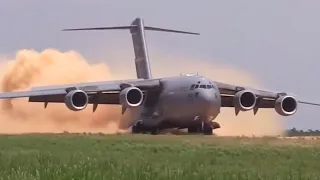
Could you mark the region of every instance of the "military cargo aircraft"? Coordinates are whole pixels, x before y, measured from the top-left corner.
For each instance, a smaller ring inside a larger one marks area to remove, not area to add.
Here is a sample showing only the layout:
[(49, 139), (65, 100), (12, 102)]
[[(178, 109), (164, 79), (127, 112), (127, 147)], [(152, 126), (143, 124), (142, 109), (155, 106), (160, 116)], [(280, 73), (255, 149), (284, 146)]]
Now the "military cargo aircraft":
[(214, 121), (219, 114), (222, 107), (234, 108), (236, 116), (241, 111), (248, 111), (252, 110), (255, 115), (260, 108), (274, 108), (277, 113), (283, 116), (290, 116), (295, 114), (299, 103), (320, 106), (320, 104), (297, 100), (297, 98), (284, 92), (275, 92), (218, 82), (197, 74), (190, 74), (178, 75), (173, 77), (153, 78), (150, 67), (145, 35), (145, 30), (170, 32), (188, 34), (199, 35), (199, 33), (189, 32), (146, 26), (141, 18), (136, 18), (130, 25), (125, 26), (89, 28), (67, 29), (63, 31), (100, 30), (123, 29), (129, 29), (132, 36), (135, 58), (135, 63), (137, 79), (126, 79), (113, 81), (86, 82), (75, 84), (57, 85), (34, 87), (27, 91), (13, 92), (4, 92), (0, 93), (0, 99), (22, 98), (27, 97), (29, 102), (40, 102), (44, 103), (46, 108), (48, 103), (65, 103), (66, 107), (73, 111), (80, 111), (86, 108), (88, 104), (93, 105), (93, 114), (99, 104), (116, 105), (122, 105), (121, 113), (123, 114), (129, 111), (132, 124), (132, 133), (137, 133), (150, 132), (155, 135), (162, 130), (169, 128), (188, 129), (188, 133), (202, 133), (209, 136), (213, 133), (213, 129), (220, 128), (220, 125)]

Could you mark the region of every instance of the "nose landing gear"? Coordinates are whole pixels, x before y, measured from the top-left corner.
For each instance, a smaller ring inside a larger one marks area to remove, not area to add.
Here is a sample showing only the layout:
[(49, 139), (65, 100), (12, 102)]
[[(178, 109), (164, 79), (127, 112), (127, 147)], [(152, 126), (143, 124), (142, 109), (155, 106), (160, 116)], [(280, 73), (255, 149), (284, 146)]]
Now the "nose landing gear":
[(208, 120), (204, 121), (195, 121), (195, 123), (191, 126), (188, 128), (188, 133), (192, 134), (195, 133), (203, 133), (205, 135), (211, 135), (213, 134), (213, 130), (216, 129), (220, 128), (221, 127), (219, 123), (215, 122), (212, 122), (211, 120)]
[(216, 122), (211, 122), (207, 123), (203, 123), (203, 131), (202, 131), (204, 135), (211, 135), (213, 134), (213, 130), (216, 129), (220, 128), (220, 124)]

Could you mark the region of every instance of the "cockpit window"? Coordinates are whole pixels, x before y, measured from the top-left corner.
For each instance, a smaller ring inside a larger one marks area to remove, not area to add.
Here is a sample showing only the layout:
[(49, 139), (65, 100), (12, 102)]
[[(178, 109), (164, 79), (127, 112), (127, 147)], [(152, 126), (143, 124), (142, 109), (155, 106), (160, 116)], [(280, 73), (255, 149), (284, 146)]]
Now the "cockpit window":
[(207, 89), (211, 89), (215, 87), (211, 84), (204, 85), (202, 84), (203, 85), (196, 84), (192, 84), (190, 88), (190, 90), (193, 90), (198, 88)]

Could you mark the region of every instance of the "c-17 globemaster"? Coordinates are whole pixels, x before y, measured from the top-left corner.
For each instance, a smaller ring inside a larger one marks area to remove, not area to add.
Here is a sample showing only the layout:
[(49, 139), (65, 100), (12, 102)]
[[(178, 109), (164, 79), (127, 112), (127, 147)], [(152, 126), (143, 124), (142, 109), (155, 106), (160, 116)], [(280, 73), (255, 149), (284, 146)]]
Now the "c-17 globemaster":
[(43, 102), (46, 108), (48, 103), (64, 103), (71, 111), (79, 111), (85, 109), (88, 104), (93, 104), (93, 113), (99, 104), (118, 105), (122, 106), (122, 114), (129, 110), (132, 124), (132, 133), (140, 133), (148, 131), (154, 134), (166, 128), (187, 128), (189, 133), (202, 133), (206, 135), (212, 134), (213, 129), (220, 128), (219, 123), (212, 121), (219, 115), (221, 107), (233, 107), (237, 116), (240, 111), (247, 111), (252, 110), (255, 115), (259, 108), (274, 108), (277, 113), (283, 116), (289, 116), (295, 114), (297, 110), (298, 103), (320, 106), (320, 104), (317, 104), (298, 100), (293, 96), (286, 93), (281, 93), (256, 89), (218, 82), (196, 74), (189, 74), (170, 77), (156, 78), (152, 78), (145, 37), (145, 30), (160, 31), (200, 35), (196, 33), (145, 26), (141, 18), (136, 18), (130, 25), (126, 26), (70, 29), (64, 31), (89, 30), (129, 29), (132, 36), (135, 58), (135, 63), (137, 79), (110, 81), (88, 82), (76, 84), (57, 85), (34, 87), (28, 91), (12, 92), (6, 92), (0, 93), (0, 99), (17, 98), (29, 97), (29, 102)]

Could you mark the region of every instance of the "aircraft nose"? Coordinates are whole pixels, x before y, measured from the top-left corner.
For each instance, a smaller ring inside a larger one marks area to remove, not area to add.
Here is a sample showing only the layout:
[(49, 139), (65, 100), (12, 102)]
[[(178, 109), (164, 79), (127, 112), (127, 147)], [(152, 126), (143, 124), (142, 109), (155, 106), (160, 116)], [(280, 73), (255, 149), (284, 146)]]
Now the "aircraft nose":
[(199, 95), (201, 99), (201, 100), (203, 103), (203, 109), (210, 115), (215, 114), (218, 109), (219, 111), (219, 104), (220, 102), (217, 95), (215, 90), (204, 90), (200, 92), (199, 91)]

